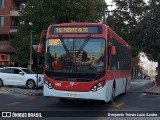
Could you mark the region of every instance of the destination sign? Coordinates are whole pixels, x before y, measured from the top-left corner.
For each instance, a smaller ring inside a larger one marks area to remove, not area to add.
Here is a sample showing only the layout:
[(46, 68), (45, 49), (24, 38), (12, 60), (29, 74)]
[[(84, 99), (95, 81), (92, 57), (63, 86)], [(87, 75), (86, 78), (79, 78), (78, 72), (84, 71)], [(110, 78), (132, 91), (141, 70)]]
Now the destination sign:
[(49, 39), (49, 45), (61, 45), (61, 43), (60, 39)]
[(52, 26), (50, 32), (50, 34), (101, 34), (102, 32), (102, 28), (99, 26), (64, 26), (66, 27), (62, 26)]

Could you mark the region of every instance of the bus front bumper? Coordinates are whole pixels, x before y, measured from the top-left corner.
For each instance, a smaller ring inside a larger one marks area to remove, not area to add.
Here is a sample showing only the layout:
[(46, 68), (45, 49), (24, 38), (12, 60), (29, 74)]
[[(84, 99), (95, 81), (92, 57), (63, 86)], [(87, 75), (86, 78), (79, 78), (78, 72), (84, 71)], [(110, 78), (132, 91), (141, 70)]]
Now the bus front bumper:
[(50, 89), (45, 85), (44, 84), (43, 91), (43, 95), (47, 97), (54, 97), (63, 98), (82, 99), (89, 99), (98, 100), (109, 101), (110, 99), (110, 91), (109, 89), (111, 88), (107, 88), (106, 84), (102, 89), (101, 89), (95, 92), (92, 91), (86, 92), (70, 91), (57, 90), (53, 88), (51, 89)]

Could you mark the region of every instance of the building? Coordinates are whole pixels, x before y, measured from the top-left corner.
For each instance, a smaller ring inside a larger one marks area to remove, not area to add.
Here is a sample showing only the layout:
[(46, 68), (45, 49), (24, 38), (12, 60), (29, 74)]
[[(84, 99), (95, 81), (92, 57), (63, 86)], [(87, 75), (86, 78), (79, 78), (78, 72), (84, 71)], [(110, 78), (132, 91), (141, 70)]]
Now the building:
[(157, 62), (149, 61), (147, 57), (144, 53), (140, 53), (139, 55), (140, 59), (140, 61), (139, 65), (141, 66), (143, 73), (151, 77), (155, 77), (157, 74), (156, 68), (158, 67), (158, 63)]
[(21, 7), (24, 1), (25, 0), (0, 0), (0, 67), (5, 66), (15, 66), (17, 64), (16, 51), (11, 45), (10, 42), (15, 39), (12, 33), (17, 32), (20, 16), (19, 10), (20, 12), (20, 5)]

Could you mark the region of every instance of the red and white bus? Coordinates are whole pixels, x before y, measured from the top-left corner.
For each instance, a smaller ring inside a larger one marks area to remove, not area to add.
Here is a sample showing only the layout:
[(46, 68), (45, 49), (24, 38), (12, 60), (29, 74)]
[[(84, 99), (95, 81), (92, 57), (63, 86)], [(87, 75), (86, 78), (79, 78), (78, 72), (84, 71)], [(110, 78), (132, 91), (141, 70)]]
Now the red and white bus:
[[(47, 31), (46, 42), (46, 50), (45, 54), (46, 58), (45, 63), (45, 79), (43, 91), (43, 95), (46, 96), (57, 97), (61, 100), (65, 100), (66, 98), (85, 99), (102, 100), (107, 102), (111, 100), (118, 95), (122, 93), (126, 93), (130, 85), (131, 77), (131, 47), (120, 37), (110, 28), (104, 24), (92, 23), (64, 23), (62, 24), (50, 25)], [(42, 43), (39, 46), (39, 52), (41, 52)]]

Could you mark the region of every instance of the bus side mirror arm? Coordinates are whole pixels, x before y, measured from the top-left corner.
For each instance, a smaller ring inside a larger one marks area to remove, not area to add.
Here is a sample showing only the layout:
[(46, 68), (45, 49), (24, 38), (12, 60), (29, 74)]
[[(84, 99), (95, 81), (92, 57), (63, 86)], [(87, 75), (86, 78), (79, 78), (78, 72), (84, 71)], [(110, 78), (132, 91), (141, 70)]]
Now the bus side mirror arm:
[(47, 32), (47, 30), (43, 30), (40, 37), (40, 44), (38, 46), (38, 51), (37, 49), (38, 54), (41, 54), (43, 50), (43, 47), (42, 40), (45, 36), (46, 38)]

